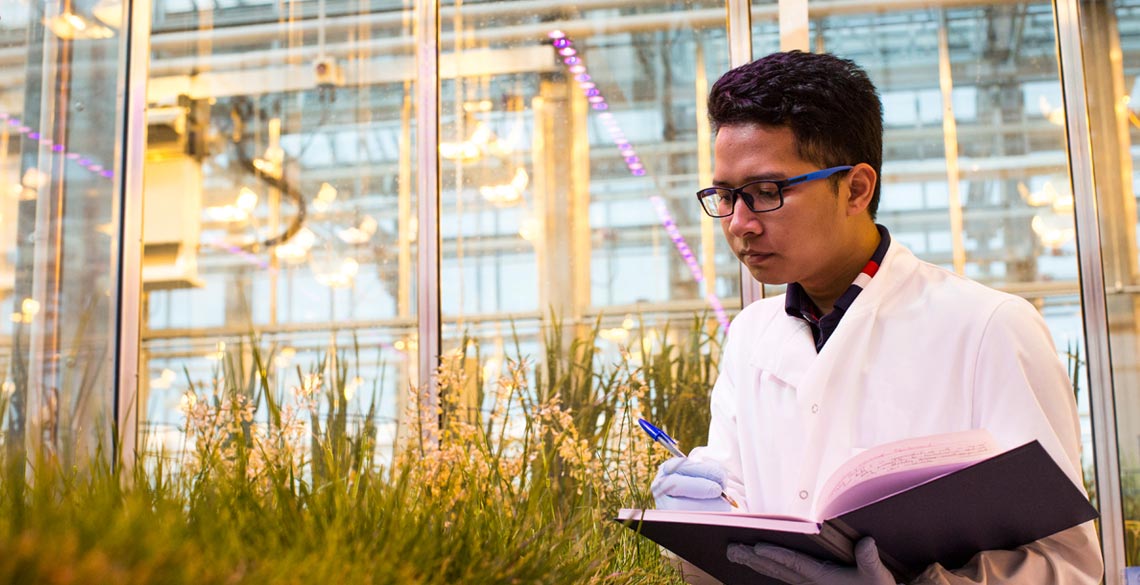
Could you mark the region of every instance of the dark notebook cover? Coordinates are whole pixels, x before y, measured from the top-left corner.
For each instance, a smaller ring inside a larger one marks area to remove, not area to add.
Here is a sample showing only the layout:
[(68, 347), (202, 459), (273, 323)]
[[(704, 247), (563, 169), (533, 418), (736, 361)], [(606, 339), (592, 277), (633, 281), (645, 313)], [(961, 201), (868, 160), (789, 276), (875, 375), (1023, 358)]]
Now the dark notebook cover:
[(656, 510), (648, 510), (648, 517), (638, 522), (641, 510), (623, 510), (622, 514), (635, 519), (626, 523), (629, 528), (637, 531), (728, 585), (781, 585), (783, 581), (766, 578), (745, 566), (730, 562), (725, 555), (729, 543), (755, 544), (761, 542), (779, 545), (806, 553), (818, 558), (846, 565), (853, 562), (853, 545), (849, 539), (826, 526), (804, 521), (787, 523), (817, 531), (810, 534), (737, 525), (725, 525), (734, 521), (747, 525), (749, 518), (742, 516), (737, 520), (726, 514), (708, 520), (725, 524), (699, 524), (651, 519)]
[(725, 553), (728, 543), (768, 542), (810, 554), (818, 558), (850, 565), (853, 543), (863, 536), (874, 536), (885, 564), (901, 579), (909, 580), (936, 561), (951, 569), (964, 565), (975, 553), (985, 550), (1012, 549), (1096, 518), (1097, 511), (1039, 443), (1035, 441), (844, 514), (821, 525), (819, 534), (804, 534), (726, 526), (660, 520), (625, 523), (728, 585), (752, 583), (779, 584), (727, 560)]

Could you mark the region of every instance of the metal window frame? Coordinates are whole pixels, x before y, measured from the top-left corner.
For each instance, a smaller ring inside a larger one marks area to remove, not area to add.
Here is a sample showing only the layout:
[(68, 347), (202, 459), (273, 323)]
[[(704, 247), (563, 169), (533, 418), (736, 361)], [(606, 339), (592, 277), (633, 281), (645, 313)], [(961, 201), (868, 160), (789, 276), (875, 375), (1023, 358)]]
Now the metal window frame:
[(139, 403), (139, 367), (142, 288), (141, 268), (143, 253), (142, 237), (144, 180), (143, 174), (147, 135), (146, 118), (146, 93), (150, 50), (151, 2), (144, 0), (132, 0), (124, 3), (124, 17), (119, 48), (119, 68), (121, 80), (117, 102), (123, 107), (116, 130), (116, 164), (114, 198), (117, 209), (116, 219), (119, 227), (117, 290), (115, 310), (115, 345), (112, 381), (115, 424), (112, 439), (112, 462), (118, 469), (129, 470), (135, 462), (138, 449), (140, 411), (146, 411)]
[[(726, 0), (726, 22), (730, 67), (734, 68), (746, 64), (752, 60), (751, 13), (751, 0)], [(746, 266), (742, 262), (739, 266), (739, 273), (742, 308), (764, 297), (762, 284), (755, 280)]]
[(1062, 93), (1065, 105), (1066, 131), (1072, 185), (1084, 328), (1098, 504), (1100, 511), (1099, 525), (1105, 566), (1105, 585), (1123, 585), (1125, 561), (1122, 499), (1116, 430), (1115, 396), (1112, 369), (1096, 184), (1092, 166), (1092, 143), (1084, 71), (1079, 0), (1054, 0), (1053, 5)]
[(439, 135), (440, 79), (438, 68), (439, 61), (440, 9), (438, 0), (415, 0), (415, 57), (417, 76), (415, 87), (417, 218), (418, 224), (416, 310), (418, 333), (418, 385), (426, 401), (425, 412), (435, 412), (438, 401), (438, 381), (435, 375), (441, 355), (441, 339), (440, 274), (441, 252), (439, 224), (440, 212), (440, 185), (438, 147)]

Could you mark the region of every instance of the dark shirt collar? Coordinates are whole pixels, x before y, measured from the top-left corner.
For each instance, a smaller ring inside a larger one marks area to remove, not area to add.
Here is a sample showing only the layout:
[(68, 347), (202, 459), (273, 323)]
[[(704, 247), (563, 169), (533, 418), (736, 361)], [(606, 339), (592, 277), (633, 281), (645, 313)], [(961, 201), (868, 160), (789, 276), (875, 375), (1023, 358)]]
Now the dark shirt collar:
[(811, 329), (817, 350), (821, 350), (826, 342), (837, 327), (842, 317), (862, 290), (866, 283), (878, 270), (890, 245), (890, 234), (884, 226), (875, 224), (882, 239), (860, 274), (848, 288), (835, 302), (832, 311), (826, 315), (820, 315), (820, 311), (799, 283), (790, 283), (787, 287), (785, 299), (785, 310), (788, 315), (805, 320)]

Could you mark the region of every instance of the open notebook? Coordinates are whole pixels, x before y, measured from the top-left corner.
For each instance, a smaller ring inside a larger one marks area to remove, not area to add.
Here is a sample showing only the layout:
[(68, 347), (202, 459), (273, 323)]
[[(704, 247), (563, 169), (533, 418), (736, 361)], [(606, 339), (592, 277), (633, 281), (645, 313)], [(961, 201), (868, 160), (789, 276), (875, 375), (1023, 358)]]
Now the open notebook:
[(903, 440), (866, 450), (839, 467), (825, 483), (810, 518), (749, 514), (622, 509), (616, 519), (726, 583), (776, 583), (726, 559), (725, 553), (728, 543), (772, 543), (845, 565), (853, 562), (853, 544), (863, 536), (874, 536), (884, 562), (899, 579), (907, 582), (935, 561), (952, 568), (962, 565), (980, 550), (1015, 548), (1095, 518), (1097, 513), (1085, 496), (1036, 440), (1003, 453), (986, 430), (975, 430)]

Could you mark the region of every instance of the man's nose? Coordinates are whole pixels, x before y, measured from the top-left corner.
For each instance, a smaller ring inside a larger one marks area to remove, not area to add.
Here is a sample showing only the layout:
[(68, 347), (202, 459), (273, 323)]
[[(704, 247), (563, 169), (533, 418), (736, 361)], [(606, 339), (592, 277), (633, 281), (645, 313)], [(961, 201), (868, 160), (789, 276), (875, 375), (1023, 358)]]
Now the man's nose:
[(746, 203), (744, 196), (737, 196), (733, 204), (733, 212), (729, 218), (729, 223), (728, 228), (730, 233), (738, 237), (753, 233), (760, 231), (760, 223), (756, 213), (753, 212)]

